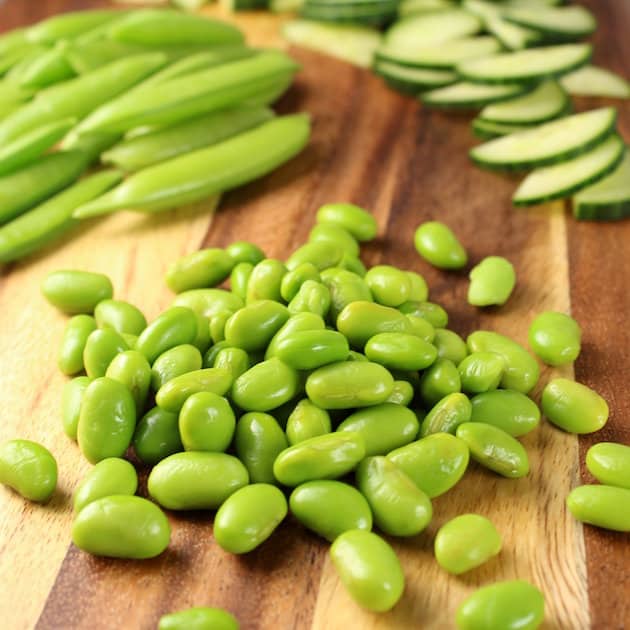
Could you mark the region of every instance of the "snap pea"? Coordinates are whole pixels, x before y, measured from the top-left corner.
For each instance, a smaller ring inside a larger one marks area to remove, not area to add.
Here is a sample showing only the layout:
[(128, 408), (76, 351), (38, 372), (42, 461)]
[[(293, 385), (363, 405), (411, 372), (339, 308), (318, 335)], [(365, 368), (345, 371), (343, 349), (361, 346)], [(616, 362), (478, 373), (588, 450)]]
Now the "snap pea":
[(580, 434), (592, 433), (602, 428), (608, 420), (609, 412), (607, 403), (597, 392), (582, 384), (563, 378), (557, 378), (549, 382), (544, 388), (541, 399), (542, 411), (549, 421), (558, 427), (568, 432)]
[(458, 369), (461, 379), (462, 390), (469, 393), (481, 393), (497, 389), (502, 378), (505, 366), (505, 360), (501, 355), (491, 352), (474, 352), (469, 355), (459, 364)]
[(197, 251), (180, 258), (169, 267), (166, 276), (166, 284), (173, 292), (178, 293), (192, 289), (213, 287), (227, 278), (232, 270), (234, 263), (232, 258), (221, 248), (209, 248)]
[(77, 487), (73, 495), (73, 506), (76, 513), (80, 512), (86, 505), (98, 499), (114, 495), (126, 495), (133, 496), (137, 489), (138, 479), (135, 469), (128, 461), (118, 458), (107, 458), (99, 462), (90, 470)]
[(84, 154), (86, 163), (89, 166), (99, 161), (101, 153), (109, 148), (119, 141), (120, 137), (118, 134), (103, 132), (90, 132), (79, 136), (74, 128), (59, 144), (59, 149), (66, 151), (73, 150), (82, 152)]
[(371, 292), (362, 277), (351, 271), (340, 269), (336, 269), (331, 273), (322, 272), (321, 281), (328, 287), (331, 296), (330, 317), (336, 322), (341, 312), (350, 304), (354, 302), (372, 302), (372, 297)]
[(332, 432), (330, 416), (327, 411), (319, 408), (307, 399), (303, 399), (298, 403), (290, 414), (287, 420), (286, 431), (287, 438), (290, 445), (294, 445), (305, 440)]
[(483, 587), (476, 591), (462, 603), (457, 612), (456, 621), (459, 630), (479, 630), (483, 628), (500, 628), (504, 630), (535, 630), (543, 623), (544, 613), (544, 599), (540, 590), (524, 580), (513, 580), (500, 582)]
[(190, 344), (183, 344), (167, 350), (163, 353), (155, 360), (151, 369), (152, 373), (151, 379), (152, 387), (156, 391), (171, 379), (184, 374), (201, 369), (202, 365), (202, 359), (201, 354), (197, 348)]
[(61, 416), (63, 429), (67, 436), (74, 440), (77, 440), (77, 430), (80, 414), (81, 405), (84, 393), (92, 379), (86, 376), (81, 376), (73, 379), (65, 384), (62, 395), (61, 410)]
[(70, 39), (81, 35), (118, 18), (121, 14), (113, 9), (96, 10), (70, 12), (48, 18), (31, 27), (27, 30), (26, 35), (29, 41), (51, 44), (63, 39)]
[(469, 460), (469, 451), (466, 443), (451, 434), (443, 433), (435, 433), (390, 452), (386, 457), (397, 466), (430, 498), (440, 496), (456, 485), (463, 476), (467, 468)]
[(365, 346), (365, 354), (370, 360), (381, 364), (390, 369), (415, 371), (424, 369), (432, 365), (438, 355), (434, 346), (420, 338), (410, 334), (395, 332), (383, 332), (375, 335), (369, 339)]
[(464, 573), (481, 565), (500, 552), (502, 545), (501, 537), (490, 520), (478, 514), (464, 514), (450, 520), (439, 529), (434, 542), (435, 557), (439, 565), (451, 574), (458, 575)]
[(432, 344), (437, 348), (437, 355), (439, 359), (446, 359), (451, 361), (457, 366), (465, 359), (468, 354), (468, 348), (465, 341), (458, 335), (454, 332), (444, 328), (439, 328), (435, 330), (435, 335)]
[(349, 352), (349, 347), (346, 339), (341, 333), (331, 330), (310, 330), (290, 333), (284, 336), (277, 344), (275, 348), (275, 355), (289, 366), (299, 370), (311, 370), (327, 364), (346, 360)]
[(424, 302), (428, 300), (429, 292), (427, 284), (423, 276), (413, 271), (404, 271), (410, 284), (409, 301), (416, 302)]
[(285, 265), (280, 260), (270, 259), (265, 259), (256, 264), (249, 278), (247, 285), (246, 303), (250, 303), (259, 300), (272, 300), (277, 302), (281, 302), (281, 294), (280, 289), (283, 278), (287, 272)]
[(3, 32), (0, 36), (0, 55), (5, 55), (14, 49), (22, 47), (28, 43), (27, 34), (27, 28), (18, 28)]
[(43, 88), (76, 77), (76, 73), (66, 57), (66, 50), (69, 44), (65, 41), (61, 41), (55, 46), (35, 58), (21, 70), (19, 80), (20, 84), (29, 87), (38, 88)]
[(145, 464), (154, 465), (170, 455), (183, 450), (179, 430), (177, 414), (171, 413), (157, 407), (153, 407), (141, 418), (136, 427), (132, 442), (137, 457)]
[(130, 350), (119, 353), (115, 356), (107, 368), (105, 376), (121, 383), (127, 387), (133, 398), (138, 417), (143, 412), (149, 391), (151, 380), (151, 368), (147, 360), (143, 354), (135, 350)]
[(196, 339), (198, 325), (195, 313), (191, 309), (180, 306), (173, 306), (162, 313), (141, 332), (135, 349), (143, 353), (151, 364), (164, 352), (179, 345), (192, 343)]
[(461, 269), (467, 265), (467, 253), (449, 227), (439, 221), (430, 221), (422, 224), (418, 227), (414, 235), (415, 248), (422, 257), (434, 266), (443, 269)]
[(292, 514), (306, 527), (331, 542), (344, 532), (355, 529), (370, 531), (372, 527), (372, 514), (368, 503), (362, 494), (355, 488), (348, 484), (332, 480), (318, 480), (304, 483), (296, 487), (291, 493), (289, 503)]
[(433, 364), (426, 369), (422, 375), (420, 382), (420, 394), (424, 403), (428, 405), (433, 406), (449, 394), (456, 393), (461, 391), (461, 383), (460, 374), (457, 368), (453, 362), (447, 359), (437, 359)]
[(425, 319), (435, 328), (445, 328), (448, 323), (448, 315), (444, 308), (437, 304), (430, 302), (419, 302), (410, 301), (402, 303), (398, 308), (402, 313)]
[(467, 299), (471, 305), (478, 306), (503, 305), (509, 298), (514, 288), (516, 281), (516, 276), (513, 266), (507, 259), (497, 256), (491, 256), (485, 258), (471, 270), (469, 276), (470, 282)]
[(140, 335), (147, 325), (146, 319), (142, 312), (135, 306), (127, 302), (118, 300), (107, 299), (99, 302), (94, 309), (94, 317), (99, 328), (111, 328), (122, 334)]
[(179, 429), (182, 443), (186, 451), (222, 452), (227, 449), (233, 438), (236, 422), (234, 413), (226, 399), (211, 392), (197, 392), (189, 397), (182, 407), (179, 416)]
[(174, 613), (167, 614), (161, 617), (158, 624), (158, 630), (239, 630), (239, 625), (235, 617), (228, 612), (219, 608), (199, 607), (194, 607)]
[(254, 264), (247, 262), (240, 262), (235, 264), (230, 275), (230, 287), (232, 292), (244, 300), (246, 298), (248, 282), (254, 268)]
[(290, 315), (288, 309), (283, 305), (269, 299), (261, 299), (248, 305), (234, 313), (227, 321), (225, 327), (225, 339), (231, 346), (240, 348), (248, 352), (256, 351), (264, 349), (275, 335), (287, 321)]
[(377, 265), (370, 268), (365, 276), (365, 280), (371, 292), (375, 302), (387, 306), (396, 307), (410, 299), (411, 285), (409, 278), (405, 272), (389, 265)]
[(41, 286), (41, 291), (49, 302), (67, 314), (84, 313), (92, 313), (96, 305), (102, 300), (111, 298), (113, 293), (113, 287), (109, 278), (102, 274), (80, 271), (56, 271), (47, 275)]
[(393, 332), (410, 333), (411, 325), (406, 317), (396, 309), (366, 301), (353, 301), (346, 306), (339, 315), (336, 322), (338, 330), (345, 335), (352, 346), (362, 349), (371, 337), (382, 332)]
[(408, 381), (402, 380), (395, 380), (392, 392), (386, 401), (389, 402), (407, 407), (412, 402), (414, 395), (414, 388)]
[(216, 509), (232, 494), (240, 488), (247, 485), (249, 480), (247, 470), (237, 458), (223, 453), (197, 452), (175, 453), (160, 461), (152, 470), (148, 479), (148, 490), (151, 497), (159, 504), (168, 509), (177, 510), (206, 509)]
[(91, 316), (82, 314), (72, 317), (69, 321), (65, 329), (58, 357), (58, 365), (63, 374), (70, 375), (76, 374), (84, 370), (83, 353), (87, 340), (90, 335), (97, 327), (95, 319)]
[(265, 354), (265, 359), (269, 359), (276, 355), (276, 350), (279, 343), (286, 337), (298, 332), (312, 330), (325, 330), (325, 323), (322, 317), (314, 313), (306, 312), (302, 312), (291, 316), (279, 331), (274, 336), (267, 347)]
[(240, 375), (246, 372), (250, 367), (250, 362), (249, 355), (243, 349), (229, 347), (221, 350), (217, 355), (213, 367), (225, 369), (229, 371), (234, 382)]
[(273, 464), (273, 470), (275, 478), (284, 485), (294, 487), (307, 481), (325, 479), (333, 479), (341, 477), (355, 468), (365, 455), (365, 444), (361, 435), (353, 432), (341, 432), (314, 437), (287, 448), (278, 455)]
[(227, 499), (219, 509), (214, 520), (213, 534), (217, 543), (224, 549), (235, 554), (241, 554), (250, 552), (264, 542), (284, 519), (288, 511), (287, 501), (284, 495), (276, 486), (263, 483), (257, 483), (243, 487), (238, 490)]
[(13, 439), (0, 444), (0, 483), (10, 487), (26, 499), (37, 502), (45, 502), (51, 497), (56, 487), (57, 479), (57, 464), (53, 456), (44, 446), (32, 441), (20, 439)]
[(329, 289), (322, 283), (311, 280), (307, 280), (301, 285), (297, 294), (291, 301), (288, 306), (289, 311), (292, 315), (301, 312), (313, 312), (323, 317), (327, 316), (331, 303), (331, 298)]
[(319, 223), (309, 232), (309, 241), (315, 242), (320, 241), (331, 243), (350, 256), (358, 257), (360, 252), (359, 244), (353, 235), (347, 230), (341, 226), (330, 223)]
[(353, 204), (347, 203), (331, 203), (320, 207), (317, 212), (316, 219), (318, 224), (331, 224), (336, 225), (345, 229), (355, 238), (359, 241), (368, 241), (372, 240), (376, 237), (378, 226), (374, 217), (367, 211)]
[(609, 442), (601, 442), (590, 447), (586, 456), (586, 465), (589, 471), (600, 483), (608, 485), (630, 489), (630, 446)]
[(170, 538), (170, 525), (164, 513), (152, 502), (136, 496), (115, 495), (98, 499), (90, 503), (77, 514), (72, 529), (72, 540), (77, 547), (94, 555), (120, 558), (141, 559), (152, 558), (162, 553), (168, 545)]
[(519, 392), (511, 390), (496, 390), (478, 394), (471, 399), (472, 411), (471, 422), (481, 422), (496, 426), (514, 437), (522, 436), (536, 428), (540, 421), (540, 410), (533, 400)]
[(280, 293), (283, 300), (290, 303), (297, 295), (301, 287), (307, 280), (311, 280), (317, 282), (321, 280), (319, 271), (313, 263), (306, 262), (299, 265), (291, 271), (289, 271), (283, 276), (280, 288)]
[(82, 75), (95, 70), (115, 61), (138, 54), (147, 53), (147, 48), (135, 45), (126, 44), (108, 39), (92, 37), (80, 37), (69, 42), (65, 40), (65, 57), (75, 74)]
[(581, 329), (577, 322), (571, 317), (563, 313), (547, 311), (542, 313), (535, 318), (529, 328), (529, 344), (533, 351), (548, 365), (557, 366), (573, 362), (578, 357), (581, 347)]
[(236, 264), (246, 262), (250, 264), (255, 265), (260, 262), (265, 258), (264, 252), (256, 244), (246, 241), (236, 241), (228, 245), (225, 250), (232, 258)]
[(514, 438), (504, 431), (493, 425), (477, 422), (465, 422), (457, 427), (456, 436), (462, 440), (468, 445), (471, 457), (477, 462), (487, 468), (505, 477), (512, 478), (518, 478), (526, 476), (529, 472), (529, 462), (527, 453), (522, 445)]
[(136, 420), (136, 411), (134, 402), (130, 392), (125, 385), (104, 376), (93, 380), (87, 387), (83, 395), (77, 432), (78, 444), (85, 457), (92, 463), (96, 463), (108, 457), (121, 457), (129, 446), (134, 432)]
[(232, 383), (231, 373), (224, 369), (214, 368), (207, 368), (182, 374), (171, 379), (161, 386), (156, 395), (156, 402), (159, 407), (173, 413), (179, 413), (187, 399), (194, 394), (200, 392), (210, 392), (222, 396), (226, 394)]
[(423, 420), (420, 431), (420, 436), (424, 437), (431, 434), (440, 433), (447, 433), (454, 434), (460, 424), (469, 422), (472, 411), (471, 404), (466, 395), (458, 392), (446, 395), (429, 412)]
[(112, 329), (98, 329), (91, 332), (86, 341), (83, 353), (83, 361), (87, 375), (91, 378), (101, 377), (105, 375), (110, 364), (119, 353), (129, 350), (129, 348), (122, 336)]
[(630, 489), (626, 488), (607, 485), (583, 485), (572, 490), (566, 501), (568, 509), (576, 519), (582, 522), (602, 528), (622, 532), (630, 532)]
[(244, 303), (242, 298), (235, 294), (221, 289), (197, 289), (180, 293), (173, 302), (173, 306), (187, 307), (198, 315), (206, 317), (210, 320), (216, 314), (223, 311), (230, 311), (234, 312), (243, 307)]

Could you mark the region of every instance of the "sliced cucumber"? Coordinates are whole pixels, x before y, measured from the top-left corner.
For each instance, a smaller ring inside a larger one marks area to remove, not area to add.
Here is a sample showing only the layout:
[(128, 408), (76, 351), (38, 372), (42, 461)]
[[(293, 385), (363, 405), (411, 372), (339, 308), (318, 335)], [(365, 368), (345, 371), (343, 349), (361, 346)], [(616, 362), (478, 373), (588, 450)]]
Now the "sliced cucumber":
[(374, 72), (383, 77), (390, 86), (400, 91), (416, 94), (423, 90), (446, 86), (451, 84), (457, 81), (457, 75), (447, 70), (436, 70), (420, 68), (415, 68), (403, 66), (393, 63), (382, 61), (378, 61), (374, 67)]
[(540, 32), (546, 37), (554, 39), (578, 39), (588, 35), (595, 31), (597, 23), (592, 13), (582, 6), (575, 5), (564, 7), (515, 7), (506, 9), (502, 14), (505, 19), (519, 25), (531, 28)]
[(587, 96), (595, 96), (619, 98), (630, 98), (630, 82), (618, 75), (608, 70), (592, 65), (587, 65), (561, 77), (560, 82), (563, 88), (572, 95)]
[(391, 61), (401, 65), (406, 65), (414, 67), (442, 69), (447, 68), (453, 68), (463, 60), (483, 57), (497, 52), (502, 49), (499, 41), (490, 36), (482, 36), (451, 40), (447, 45), (441, 44), (428, 47), (419, 47), (405, 48), (391, 44), (385, 43), (376, 51), (376, 59)]
[(596, 183), (580, 191), (573, 199), (573, 213), (576, 218), (590, 220), (615, 220), (630, 217), (630, 150), (626, 148), (623, 159), (613, 172)]
[(370, 67), (372, 63), (374, 52), (381, 42), (381, 35), (376, 30), (361, 26), (326, 24), (304, 20), (296, 20), (284, 24), (283, 33), (286, 39), (290, 42), (349, 62), (362, 67)]
[(398, 13), (402, 17), (406, 17), (418, 13), (440, 10), (449, 9), (453, 8), (456, 5), (450, 0), (402, 0), (399, 5)]
[(489, 105), (481, 111), (480, 117), (488, 121), (502, 123), (527, 125), (543, 123), (556, 118), (561, 114), (566, 111), (569, 101), (567, 94), (560, 87), (556, 81), (550, 79), (540, 84), (531, 92), (517, 98), (494, 105)]
[(304, 3), (303, 0), (269, 0), (269, 10), (274, 13), (279, 13), (296, 12), (300, 10)]
[(617, 135), (613, 134), (588, 152), (572, 159), (555, 165), (535, 170), (525, 178), (515, 193), (513, 199), (513, 203), (518, 206), (533, 205), (559, 198), (565, 198), (599, 180), (615, 169), (624, 156), (624, 145), (622, 141)]
[(491, 139), (530, 129), (528, 126), (522, 125), (499, 123), (485, 120), (477, 116), (472, 122), (471, 125), (473, 131), (476, 136), (482, 139)]
[(479, 165), (491, 168), (510, 169), (532, 168), (542, 166), (569, 159), (589, 149), (613, 132), (616, 120), (616, 109), (607, 107), (576, 114), (538, 126), (531, 130), (517, 133), (485, 143), (470, 150), (470, 158)]
[(303, 18), (318, 21), (338, 23), (355, 23), (355, 24), (380, 26), (391, 22), (395, 19), (397, 8), (395, 4), (389, 5), (388, 9), (385, 5), (370, 7), (348, 5), (338, 6), (331, 6), (320, 4), (314, 4), (305, 2), (300, 10), (300, 14)]
[(487, 85), (464, 82), (460, 82), (449, 86), (429, 91), (422, 95), (422, 101), (429, 106), (447, 108), (473, 108), (511, 98), (524, 92), (527, 88), (519, 84), (503, 85)]
[(544, 47), (494, 55), (483, 58), (462, 62), (457, 67), (458, 73), (466, 80), (489, 83), (507, 83), (517, 81), (529, 81), (562, 75), (587, 63), (591, 57), (592, 49), (591, 44), (568, 44), (563, 45)]
[(564, 0), (506, 0), (502, 3), (506, 6), (522, 7), (535, 8), (543, 8), (561, 5), (564, 4)]

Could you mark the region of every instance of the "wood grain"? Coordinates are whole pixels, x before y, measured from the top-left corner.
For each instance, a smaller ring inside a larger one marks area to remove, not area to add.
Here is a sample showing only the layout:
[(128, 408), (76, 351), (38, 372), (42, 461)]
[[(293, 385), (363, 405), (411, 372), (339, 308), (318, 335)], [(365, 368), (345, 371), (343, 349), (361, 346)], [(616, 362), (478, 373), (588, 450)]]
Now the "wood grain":
[[(363, 249), (366, 264), (385, 261), (423, 273), (431, 288), (431, 298), (448, 308), (452, 327), (463, 335), (479, 327), (498, 330), (525, 342), (529, 322), (541, 309), (572, 310), (584, 329), (584, 350), (575, 367), (578, 379), (597, 388), (611, 402), (611, 422), (594, 440), (609, 439), (630, 443), (630, 401), (625, 384), (630, 371), (630, 334), (624, 320), (630, 309), (627, 243), (630, 236), (630, 222), (605, 226), (574, 223), (560, 203), (529, 211), (514, 211), (509, 200), (515, 181), (473, 168), (465, 154), (474, 143), (466, 117), (422, 110), (414, 100), (390, 92), (371, 74), (316, 54), (292, 50), (304, 68), (295, 86), (279, 105), (281, 111), (309, 110), (314, 116), (312, 144), (298, 159), (257, 183), (225, 196), (212, 220), (213, 202), (153, 217), (123, 214), (83, 226), (60, 246), (1, 272), (0, 279), (0, 440), (19, 435), (41, 441), (53, 451), (61, 464), (59, 491), (47, 507), (29, 505), (0, 487), (0, 608), (3, 628), (153, 628), (162, 613), (193, 605), (218, 605), (233, 611), (246, 629), (451, 628), (455, 607), (475, 586), (511, 576), (529, 579), (544, 590), (547, 602), (545, 627), (572, 630), (630, 628), (629, 537), (586, 528), (586, 548), (582, 528), (568, 515), (563, 502), (570, 488), (588, 477), (580, 464), (591, 439), (578, 440), (543, 423), (540, 430), (525, 439), (533, 473), (517, 482), (500, 479), (474, 465), (458, 488), (435, 501), (435, 519), (428, 531), (413, 539), (393, 542), (403, 561), (408, 585), (401, 603), (388, 615), (376, 616), (361, 611), (345, 594), (327, 558), (327, 546), (289, 519), (262, 548), (240, 559), (220, 551), (213, 540), (210, 514), (170, 515), (174, 535), (167, 553), (147, 563), (93, 559), (69, 545), (71, 491), (87, 467), (76, 447), (61, 432), (58, 411), (63, 381), (55, 366), (56, 343), (66, 320), (45, 304), (37, 292), (40, 279), (53, 268), (80, 267), (110, 273), (119, 297), (135, 302), (152, 318), (172, 300), (162, 281), (165, 267), (184, 252), (245, 238), (260, 244), (270, 256), (283, 258), (307, 236), (317, 207), (332, 200), (349, 200), (373, 210), (381, 228), (378, 240)], [(471, 254), (471, 265), (490, 254), (506, 255), (515, 265), (520, 282), (507, 307), (480, 311), (466, 305), (467, 274), (443, 273), (429, 267), (412, 250), (412, 234), (418, 222), (437, 217), (453, 226)], [(498, 558), (468, 576), (453, 578), (438, 570), (430, 552), (434, 533), (442, 522), (466, 510), (489, 515), (504, 536), (504, 550)], [(597, 45), (598, 62), (630, 76), (630, 43), (622, 34), (630, 21), (628, 3), (590, 1), (601, 22)], [(106, 4), (81, 0), (9, 0), (0, 10), (2, 29), (29, 22), (56, 11)], [(254, 44), (279, 43), (278, 18), (266, 14), (237, 16)], [(620, 128), (630, 138), (630, 108), (620, 104)], [(558, 372), (546, 369), (541, 382)]]

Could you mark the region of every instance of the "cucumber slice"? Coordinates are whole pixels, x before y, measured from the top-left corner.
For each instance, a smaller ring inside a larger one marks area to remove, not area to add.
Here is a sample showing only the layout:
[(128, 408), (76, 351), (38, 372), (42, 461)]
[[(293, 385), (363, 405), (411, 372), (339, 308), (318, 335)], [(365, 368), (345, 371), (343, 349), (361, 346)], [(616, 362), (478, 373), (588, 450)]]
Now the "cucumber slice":
[(452, 68), (464, 60), (488, 56), (501, 50), (501, 45), (498, 40), (490, 36), (481, 36), (448, 41), (448, 45), (441, 44), (429, 47), (419, 47), (405, 48), (386, 43), (376, 51), (376, 59), (390, 61), (399, 64), (422, 68), (433, 68), (437, 69)]
[(613, 132), (616, 120), (616, 112), (614, 108), (607, 107), (576, 114), (538, 126), (531, 130), (517, 133), (485, 143), (474, 148), (470, 152), (471, 160), (484, 167), (504, 169), (516, 169), (538, 167), (569, 159), (591, 148)]
[(587, 63), (592, 55), (592, 46), (588, 44), (569, 44), (565, 45), (552, 46), (495, 55), (463, 62), (457, 66), (457, 70), (462, 78), (472, 81), (490, 83), (502, 83), (518, 81), (530, 81), (537, 80), (547, 77), (552, 77), (567, 73)]
[(503, 3), (505, 6), (516, 7), (541, 8), (553, 7), (564, 4), (564, 0), (507, 0)]
[(270, 0), (269, 5), (269, 10), (274, 13), (279, 13), (296, 12), (300, 10), (304, 3), (303, 0)]
[(549, 80), (540, 84), (531, 92), (517, 98), (494, 105), (489, 105), (481, 111), (480, 116), (485, 120), (499, 123), (518, 124), (524, 125), (539, 124), (556, 118), (566, 110), (569, 102), (568, 96), (555, 81)]
[(429, 91), (422, 95), (422, 101), (428, 106), (447, 108), (473, 108), (511, 98), (525, 92), (527, 88), (519, 84), (503, 85), (487, 85), (464, 82), (460, 82), (449, 86)]
[(565, 198), (599, 180), (616, 169), (624, 154), (624, 143), (615, 133), (587, 153), (564, 162), (544, 168), (536, 169), (525, 178), (515, 193), (513, 199), (513, 203), (518, 206), (533, 205), (559, 198)]
[(371, 8), (355, 7), (350, 5), (338, 6), (315, 5), (307, 2), (302, 7), (299, 14), (306, 19), (325, 22), (350, 23), (379, 26), (386, 24), (394, 20), (396, 16), (396, 6), (392, 4), (390, 9), (382, 8), (378, 6)]
[(488, 121), (478, 117), (472, 121), (471, 126), (473, 131), (476, 136), (482, 139), (492, 139), (530, 129), (526, 125), (521, 125), (502, 123), (497, 123), (492, 121)]
[(547, 8), (535, 7), (517, 7), (505, 9), (502, 14), (504, 19), (522, 26), (537, 30), (549, 38), (566, 40), (577, 39), (588, 35), (595, 31), (597, 23), (592, 13), (582, 6), (575, 5), (561, 8), (551, 7)]
[(283, 28), (283, 35), (291, 43), (323, 53), (349, 62), (355, 65), (367, 68), (371, 66), (374, 54), (381, 41), (381, 35), (376, 30), (361, 26), (326, 24), (305, 20), (295, 20), (285, 24)]
[(563, 88), (569, 93), (573, 95), (584, 96), (595, 96), (619, 98), (630, 98), (630, 82), (616, 74), (608, 70), (592, 65), (587, 65), (561, 77), (560, 82)]
[(447, 70), (435, 70), (402, 66), (397, 64), (383, 61), (378, 61), (374, 68), (374, 72), (383, 77), (390, 86), (400, 91), (416, 94), (421, 91), (449, 85), (457, 81), (456, 74)]
[(573, 213), (576, 218), (587, 220), (616, 220), (630, 216), (630, 150), (626, 148), (623, 159), (613, 172), (596, 183), (580, 191), (573, 199)]
[(430, 12), (439, 10), (450, 9), (456, 5), (450, 0), (402, 0), (399, 5), (398, 13), (402, 17), (406, 17), (417, 13)]

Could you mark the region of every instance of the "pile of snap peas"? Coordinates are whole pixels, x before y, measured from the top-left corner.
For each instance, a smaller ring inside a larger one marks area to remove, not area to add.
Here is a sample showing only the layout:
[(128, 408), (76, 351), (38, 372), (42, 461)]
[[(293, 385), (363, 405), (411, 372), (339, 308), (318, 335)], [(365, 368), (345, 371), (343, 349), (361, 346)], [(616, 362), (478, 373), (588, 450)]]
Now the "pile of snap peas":
[[(64, 387), (61, 416), (64, 430), (94, 466), (75, 490), (72, 541), (82, 550), (96, 555), (140, 559), (157, 556), (168, 547), (171, 529), (163, 510), (216, 510), (213, 532), (216, 543), (233, 554), (249, 553), (267, 539), (290, 512), (304, 526), (331, 543), (330, 557), (350, 596), (367, 609), (381, 613), (394, 607), (404, 592), (404, 571), (393, 549), (382, 536), (405, 537), (420, 535), (433, 518), (432, 499), (454, 489), (472, 461), (508, 479), (529, 474), (529, 456), (518, 438), (537, 428), (542, 414), (529, 395), (539, 380), (539, 363), (522, 345), (496, 332), (478, 330), (465, 340), (448, 328), (448, 314), (432, 301), (422, 275), (384, 264), (366, 269), (359, 257), (360, 243), (376, 238), (375, 217), (355, 205), (338, 203), (321, 207), (308, 241), (283, 261), (267, 258), (257, 245), (242, 241), (185, 255), (169, 268), (165, 282), (177, 294), (170, 307), (150, 323), (136, 306), (113, 298), (113, 285), (105, 275), (84, 271), (56, 271), (45, 277), (41, 290), (49, 302), (70, 317), (61, 344), (58, 368), (72, 378)], [(568, 508), (578, 520), (618, 531), (630, 531), (630, 446), (600, 442), (588, 451), (587, 467), (601, 484), (576, 487), (567, 499)], [(486, 585), (460, 604), (456, 621), (459, 629), (537, 628), (544, 618), (544, 598), (538, 588), (520, 579)], [(463, 514), (442, 525), (434, 540), (435, 558), (444, 571), (458, 575), (476, 568), (501, 552), (503, 538), (492, 522), (481, 514)], [(605, 426), (609, 410), (602, 396), (582, 384), (556, 377), (542, 391), (542, 412), (551, 423), (569, 433), (591, 433)], [(46, 501), (55, 490), (57, 470), (55, 459), (43, 446), (23, 440), (11, 440), (0, 447), (0, 480), (33, 501)], [(531, 350), (548, 365), (568, 364), (580, 354), (581, 332), (576, 321), (564, 313), (546, 312), (535, 317), (528, 332)], [(466, 266), (467, 253), (448, 226), (433, 222), (420, 225), (414, 239), (418, 253), (438, 268), (451, 269)], [(515, 281), (504, 265), (482, 263), (471, 271), (471, 303), (500, 304), (508, 298)], [(193, 609), (165, 616), (161, 628), (192, 628), (195, 620), (215, 620), (199, 627), (238, 628), (235, 618), (218, 609)], [(152, 467), (148, 479), (148, 499), (136, 496), (138, 480), (129, 449), (140, 463)]]
[[(63, 14), (0, 37), (0, 264), (17, 260), (38, 250), (78, 224), (79, 220), (123, 208), (147, 211), (171, 209), (228, 190), (269, 173), (303, 149), (310, 135), (310, 118), (304, 114), (278, 116), (268, 107), (288, 89), (299, 66), (283, 52), (248, 48), (241, 32), (232, 25), (171, 9), (140, 9), (136, 10), (97, 10)], [(93, 174), (89, 169), (98, 161), (110, 168)]]

